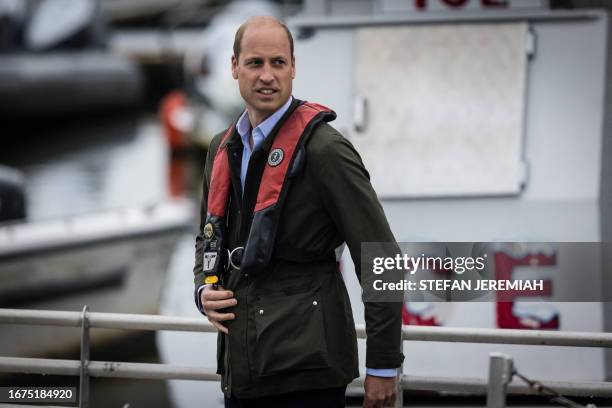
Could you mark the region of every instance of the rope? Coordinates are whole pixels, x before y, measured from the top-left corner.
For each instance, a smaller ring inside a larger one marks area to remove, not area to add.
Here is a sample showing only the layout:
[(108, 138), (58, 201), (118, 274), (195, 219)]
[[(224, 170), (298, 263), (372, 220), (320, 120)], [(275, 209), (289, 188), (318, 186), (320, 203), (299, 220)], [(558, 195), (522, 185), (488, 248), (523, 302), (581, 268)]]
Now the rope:
[(533, 390), (538, 394), (547, 398), (552, 402), (570, 408), (596, 408), (595, 404), (588, 404), (585, 406), (578, 403), (562, 395), (558, 392), (551, 388), (544, 385), (540, 382), (536, 380), (532, 380), (519, 373), (518, 371), (514, 370), (513, 374), (523, 381)]

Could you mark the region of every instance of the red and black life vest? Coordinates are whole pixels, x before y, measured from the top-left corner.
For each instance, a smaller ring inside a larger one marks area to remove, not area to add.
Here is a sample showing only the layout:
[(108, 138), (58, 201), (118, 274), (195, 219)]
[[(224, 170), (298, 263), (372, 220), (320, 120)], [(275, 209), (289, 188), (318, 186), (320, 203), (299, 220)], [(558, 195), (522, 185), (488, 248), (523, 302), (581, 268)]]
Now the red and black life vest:
[[(282, 124), (274, 139), (260, 182), (251, 225), (245, 246), (242, 250), (240, 269), (253, 275), (263, 271), (270, 262), (274, 249), (280, 216), (292, 177), (298, 174), (305, 161), (305, 145), (316, 126), (323, 121), (335, 120), (336, 114), (328, 108), (314, 103), (302, 102)], [(228, 266), (234, 251), (227, 247), (227, 226), (226, 219), (231, 188), (231, 177), (229, 160), (226, 142), (234, 132), (235, 124), (225, 132), (214, 159), (208, 197), (207, 216), (204, 231), (203, 269), (205, 274), (205, 283), (217, 284), (222, 273)]]

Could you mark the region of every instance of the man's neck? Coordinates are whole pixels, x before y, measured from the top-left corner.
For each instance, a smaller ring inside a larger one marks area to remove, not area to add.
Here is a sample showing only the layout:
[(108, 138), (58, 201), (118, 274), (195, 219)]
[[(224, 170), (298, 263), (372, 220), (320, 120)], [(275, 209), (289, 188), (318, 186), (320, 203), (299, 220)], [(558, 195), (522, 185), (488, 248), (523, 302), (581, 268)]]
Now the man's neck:
[(251, 125), (251, 129), (254, 129), (260, 124), (273, 114), (274, 112), (269, 113), (265, 116), (257, 116), (253, 113), (247, 108), (247, 114)]
[(246, 109), (250, 124), (251, 124), (251, 129), (254, 129), (271, 116), (277, 111), (283, 107), (291, 97), (290, 97), (280, 105), (278, 109), (272, 112), (270, 112), (265, 115), (258, 116), (255, 112), (247, 107)]

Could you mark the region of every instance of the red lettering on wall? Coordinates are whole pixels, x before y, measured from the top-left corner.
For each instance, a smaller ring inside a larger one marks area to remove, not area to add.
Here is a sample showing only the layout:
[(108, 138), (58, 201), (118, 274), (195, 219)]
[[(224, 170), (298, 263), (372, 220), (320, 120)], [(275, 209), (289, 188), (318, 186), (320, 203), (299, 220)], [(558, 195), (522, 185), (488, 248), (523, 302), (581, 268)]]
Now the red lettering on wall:
[[(532, 291), (518, 291), (506, 292), (501, 296), (498, 292), (497, 309), (497, 326), (501, 328), (524, 329), (559, 329), (559, 318), (558, 314), (547, 321), (540, 321), (535, 318), (530, 319), (524, 317), (516, 316), (513, 309), (514, 303), (514, 299), (518, 297), (539, 296), (550, 296), (552, 293), (552, 282), (549, 280), (544, 280), (544, 289), (540, 291), (536, 290)], [(515, 258), (504, 252), (495, 252), (495, 267), (496, 279), (501, 280), (512, 280), (513, 272), (515, 268), (520, 266), (539, 267), (548, 267), (556, 264), (556, 254), (548, 256), (541, 253), (525, 255), (519, 258)]]
[(464, 6), (467, 2), (467, 0), (442, 0), (442, 2), (448, 6), (453, 7), (460, 7)]
[(482, 0), (482, 6), (485, 7), (507, 7), (508, 5), (508, 1), (506, 0)]
[[(482, 8), (501, 8), (509, 6), (509, 0), (480, 0)], [(443, 4), (447, 6), (452, 8), (456, 8), (465, 6), (468, 2), (468, 0), (438, 0)], [(427, 0), (414, 0), (415, 8), (417, 10), (423, 10), (427, 9), (428, 5)]]
[(409, 311), (405, 302), (402, 309), (402, 321), (404, 325), (421, 326), (440, 326), (441, 324), (434, 313), (414, 313)]

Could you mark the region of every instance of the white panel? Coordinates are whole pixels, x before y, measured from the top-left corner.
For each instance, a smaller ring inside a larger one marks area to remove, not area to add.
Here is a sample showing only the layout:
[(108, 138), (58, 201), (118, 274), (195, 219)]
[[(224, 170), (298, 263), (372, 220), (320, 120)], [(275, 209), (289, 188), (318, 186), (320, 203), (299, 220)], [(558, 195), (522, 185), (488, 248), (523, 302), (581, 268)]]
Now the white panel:
[(357, 96), (367, 99), (367, 126), (363, 132), (355, 132), (353, 140), (371, 174), (374, 187), (381, 196), (394, 197), (450, 196), (512, 194), (519, 192), (521, 171), (521, 145), (524, 122), (524, 95), (527, 59), (525, 49), (527, 26), (524, 22), (500, 24), (465, 24), (362, 28), (357, 30), (356, 49), (356, 80)]
[(337, 119), (330, 124), (336, 128), (344, 135), (348, 137), (351, 120), (351, 107), (350, 103), (352, 91), (353, 53), (353, 33), (348, 30), (317, 30), (312, 37), (295, 39), (296, 77), (293, 84), (293, 95), (300, 99), (320, 103), (334, 110), (337, 114)]
[[(606, 18), (604, 14), (600, 19), (588, 21), (569, 21), (562, 24), (536, 23), (533, 27), (537, 40), (537, 55), (529, 66), (529, 86), (527, 90), (528, 110), (526, 121), (526, 154), (530, 169), (529, 184), (523, 198), (530, 200), (592, 200), (595, 204), (600, 193), (602, 158), (602, 139), (604, 119), (604, 94), (606, 86), (605, 70), (606, 64)], [(581, 220), (592, 213), (575, 213), (574, 219)], [(564, 216), (561, 226), (574, 221)]]

